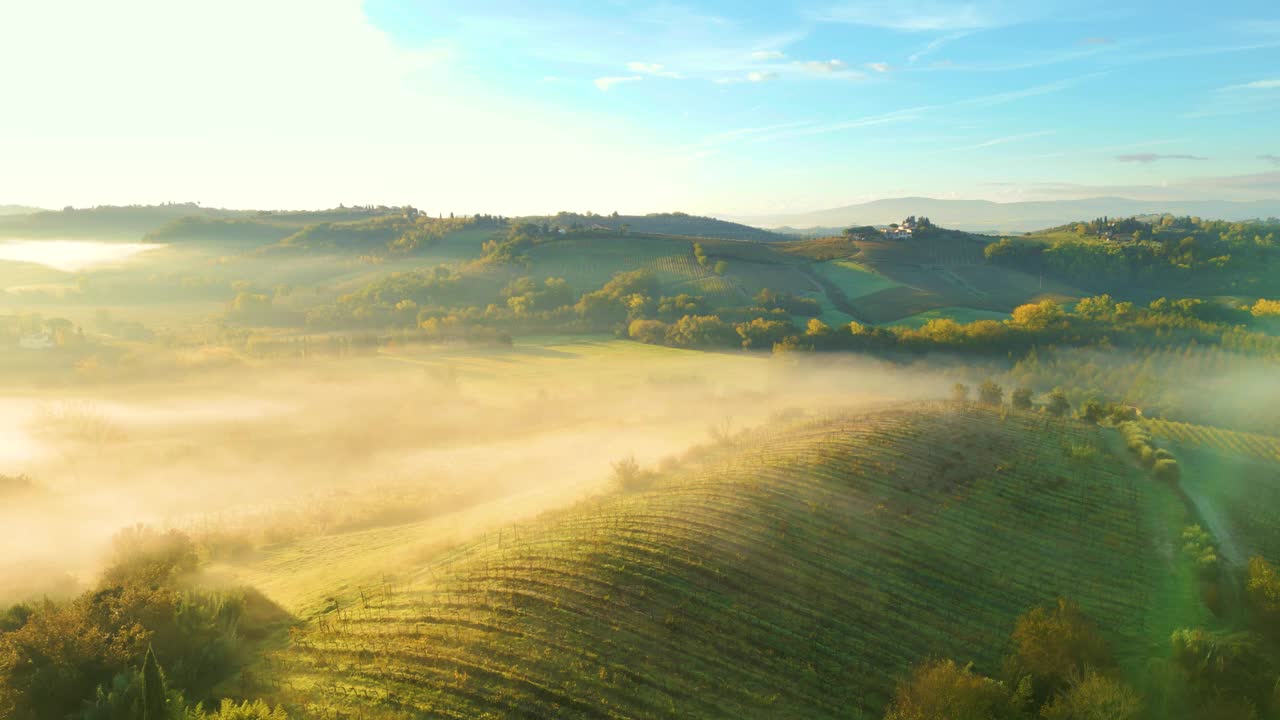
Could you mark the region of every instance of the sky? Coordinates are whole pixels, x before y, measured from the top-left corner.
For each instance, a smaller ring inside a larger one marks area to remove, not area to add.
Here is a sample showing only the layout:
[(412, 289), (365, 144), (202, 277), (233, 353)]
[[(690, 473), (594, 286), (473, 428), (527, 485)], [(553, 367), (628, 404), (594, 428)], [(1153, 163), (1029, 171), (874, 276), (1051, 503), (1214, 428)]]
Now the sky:
[(530, 214), (564, 210), (637, 213), (679, 210), (704, 214), (755, 214), (821, 209), (887, 197), (920, 196), (1008, 201), (1113, 196), (1147, 199), (1280, 199), (1280, 9), (1273, 0), (1232, 2), (833, 0), (770, 3), (492, 0), (4, 0), (0, 10), (0, 202), (48, 207), (192, 201), (226, 208), (306, 208), (356, 204), (411, 204), (430, 212)]

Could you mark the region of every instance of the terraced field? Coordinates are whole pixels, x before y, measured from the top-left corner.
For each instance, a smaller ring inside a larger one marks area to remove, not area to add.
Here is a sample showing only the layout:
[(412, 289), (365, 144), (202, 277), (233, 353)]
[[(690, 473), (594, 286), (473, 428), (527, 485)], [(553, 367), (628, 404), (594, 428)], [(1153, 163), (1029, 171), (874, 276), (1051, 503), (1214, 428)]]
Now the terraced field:
[(304, 717), (320, 717), (879, 717), (891, 686), (910, 664), (931, 655), (975, 660), (982, 671), (995, 672), (1014, 618), (1030, 606), (1063, 595), (1078, 600), (1136, 665), (1165, 647), (1171, 628), (1198, 620), (1194, 586), (1175, 573), (1173, 543), (1185, 515), (1174, 492), (1107, 454), (1100, 429), (966, 407), (930, 405), (801, 422), (787, 429), (740, 439), (738, 446), (694, 453), (645, 492), (615, 496), (495, 533), (440, 560), (372, 581), (357, 594), (334, 597), (263, 669), (262, 683)]

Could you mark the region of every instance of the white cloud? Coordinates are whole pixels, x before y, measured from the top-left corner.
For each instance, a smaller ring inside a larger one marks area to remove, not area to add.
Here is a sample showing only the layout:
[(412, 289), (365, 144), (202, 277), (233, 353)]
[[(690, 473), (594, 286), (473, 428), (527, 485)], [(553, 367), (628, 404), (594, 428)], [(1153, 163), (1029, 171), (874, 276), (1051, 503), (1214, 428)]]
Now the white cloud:
[(822, 61), (804, 61), (799, 63), (800, 68), (809, 72), (820, 74), (825, 74), (834, 73), (843, 70), (847, 67), (846, 63), (837, 59)]
[(768, 61), (785, 59), (787, 57), (785, 53), (777, 50), (762, 50), (751, 53), (752, 59), (760, 61)]
[(865, 65), (870, 69), (880, 73), (885, 73), (891, 70), (891, 66), (885, 62), (873, 62)]
[(640, 81), (643, 77), (636, 75), (631, 76), (610, 76), (597, 78), (593, 81), (596, 87), (602, 91), (608, 91), (613, 87), (620, 84)]
[(756, 83), (773, 80), (778, 78), (778, 74), (774, 72), (762, 71), (750, 71), (747, 76), (748, 81)]
[(1280, 79), (1266, 79), (1235, 85), (1228, 86), (1223, 89), (1230, 90), (1236, 90), (1243, 89), (1247, 90), (1262, 89), (1273, 89), (1280, 88)]

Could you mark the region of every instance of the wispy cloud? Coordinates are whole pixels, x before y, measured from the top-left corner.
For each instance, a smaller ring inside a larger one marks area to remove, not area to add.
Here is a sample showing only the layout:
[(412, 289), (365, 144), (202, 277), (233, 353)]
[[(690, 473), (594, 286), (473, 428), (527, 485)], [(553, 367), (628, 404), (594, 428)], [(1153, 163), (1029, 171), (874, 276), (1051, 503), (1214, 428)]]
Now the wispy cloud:
[(1267, 162), (1273, 165), (1280, 166), (1280, 155), (1272, 154), (1259, 154), (1256, 159)]
[(996, 138), (970, 145), (953, 148), (953, 150), (964, 150), (985, 148), (1028, 139), (1056, 134), (1057, 130), (1044, 130), (1038, 131), (1022, 133), (1004, 136)]
[(959, 32), (942, 36), (933, 40), (909, 54), (907, 59), (909, 64), (913, 64), (933, 53), (946, 44), (965, 37), (970, 34), (967, 32)]
[(814, 60), (798, 62), (798, 66), (802, 69), (812, 73), (825, 74), (837, 72), (843, 70), (847, 67), (846, 63), (837, 59), (832, 59), (823, 61)]
[(759, 50), (751, 53), (751, 59), (759, 61), (769, 61), (785, 59), (788, 56), (784, 52), (777, 50)]
[(876, 72), (883, 73), (889, 72), (892, 69), (888, 62), (872, 62), (866, 64), (866, 67)]
[(1221, 89), (1225, 91), (1242, 90), (1276, 89), (1280, 88), (1280, 78), (1275, 79), (1268, 79), (1260, 80), (1239, 84), (1227, 86)]
[(1187, 154), (1167, 154), (1145, 153), (1117, 155), (1115, 159), (1120, 162), (1126, 162), (1148, 164), (1160, 161), (1169, 160), (1180, 160), (1203, 161), (1209, 159), (1205, 157)]
[(642, 81), (642, 77), (638, 75), (630, 76), (609, 76), (596, 78), (593, 82), (596, 87), (602, 91), (608, 91), (615, 86), (626, 83)]
[(776, 72), (766, 71), (752, 71), (747, 74), (747, 78), (749, 82), (764, 82), (777, 79), (779, 77)]
[(1080, 40), (1081, 44), (1086, 45), (1109, 45), (1115, 42), (1112, 38), (1099, 36), (1089, 37)]
[(1028, 3), (994, 0), (958, 3), (935, 0), (856, 0), (830, 5), (815, 14), (816, 20), (860, 25), (912, 32), (950, 30), (974, 30), (1006, 26), (1024, 21)]

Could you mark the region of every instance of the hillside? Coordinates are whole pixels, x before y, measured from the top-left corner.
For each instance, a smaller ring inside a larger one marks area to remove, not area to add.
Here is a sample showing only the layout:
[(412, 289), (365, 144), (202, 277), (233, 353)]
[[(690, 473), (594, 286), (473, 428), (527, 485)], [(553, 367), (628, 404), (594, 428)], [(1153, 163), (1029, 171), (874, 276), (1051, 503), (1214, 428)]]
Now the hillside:
[(625, 227), (633, 232), (704, 238), (714, 238), (774, 242), (788, 240), (787, 236), (760, 228), (716, 218), (696, 216), (678, 212), (641, 215), (602, 215), (561, 212), (551, 216), (540, 216), (522, 219), (537, 222), (546, 222), (563, 228), (596, 228), (618, 231)]
[(1093, 217), (1125, 217), (1137, 215), (1171, 213), (1177, 215), (1193, 215), (1233, 221), (1280, 216), (1280, 201), (1239, 202), (1221, 201), (1150, 201), (1111, 197), (1069, 200), (998, 203), (984, 200), (957, 200), (916, 197), (886, 199), (803, 213), (743, 216), (724, 216), (730, 220), (760, 227), (785, 228), (791, 233), (802, 234), (809, 228), (841, 228), (853, 225), (882, 225), (898, 221), (909, 215), (924, 215), (941, 225), (973, 232), (996, 233), (1027, 232)]
[(652, 490), (613, 497), (490, 535), (437, 563), (375, 575), (359, 593), (332, 598), (262, 670), (271, 693), (304, 716), (417, 717), (878, 717), (895, 682), (911, 664), (929, 656), (956, 656), (994, 673), (1016, 615), (1060, 595), (1077, 599), (1133, 665), (1162, 650), (1173, 627), (1199, 619), (1200, 607), (1175, 558), (1163, 553), (1186, 518), (1176, 495), (1108, 454), (1098, 428), (964, 406), (910, 406), (861, 415), (802, 422), (786, 430), (739, 438), (737, 448), (708, 451), (661, 475)]

